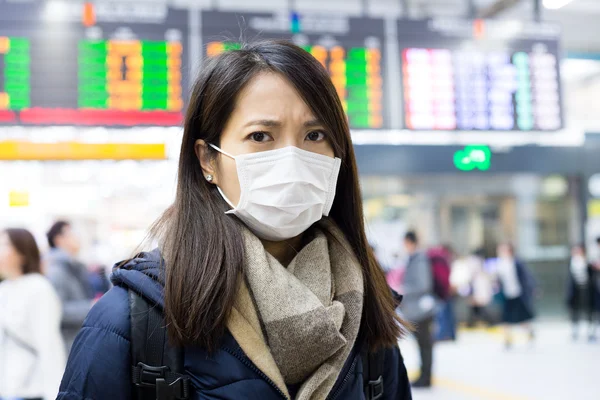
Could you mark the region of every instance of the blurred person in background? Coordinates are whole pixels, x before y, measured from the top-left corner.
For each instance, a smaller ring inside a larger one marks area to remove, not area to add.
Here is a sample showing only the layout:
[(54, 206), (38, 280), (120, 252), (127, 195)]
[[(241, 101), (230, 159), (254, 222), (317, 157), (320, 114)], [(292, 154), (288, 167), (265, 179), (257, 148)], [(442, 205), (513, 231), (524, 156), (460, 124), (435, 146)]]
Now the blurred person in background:
[(40, 272), (40, 253), (34, 238), (29, 231), (22, 229), (7, 229), (0, 232), (0, 275), (3, 280), (0, 286), (0, 399), (23, 399), (52, 400), (56, 398), (60, 381), (65, 365), (65, 352), (60, 330), (61, 314), (61, 303), (51, 284)]
[(595, 261), (592, 264), (593, 271), (592, 278), (593, 295), (594, 299), (593, 304), (594, 304), (594, 308), (591, 335), (592, 340), (595, 340), (598, 327), (600, 323), (600, 236), (596, 240), (597, 249), (597, 253)]
[(433, 355), (433, 336), (432, 327), (436, 310), (436, 301), (434, 295), (434, 285), (431, 265), (425, 252), (420, 251), (418, 238), (416, 232), (410, 231), (405, 234), (404, 245), (409, 256), (403, 279), (402, 291), (403, 297), (401, 308), (403, 314), (408, 320), (416, 325), (416, 330), (415, 334), (419, 348), (421, 359), (421, 369), (420, 377), (411, 386), (416, 387), (431, 387)]
[(583, 314), (586, 318), (589, 325), (589, 339), (594, 340), (593, 324), (594, 310), (595, 291), (594, 272), (593, 265), (587, 260), (584, 245), (577, 245), (572, 248), (569, 266), (569, 276), (567, 292), (567, 304), (570, 310), (573, 327), (572, 336), (574, 340), (578, 340), (580, 320)]
[(516, 325), (522, 326), (527, 330), (530, 342), (533, 342), (534, 336), (534, 331), (531, 322), (534, 317), (533, 303), (534, 297), (535, 283), (533, 277), (523, 262), (516, 259), (514, 248), (512, 244), (505, 243), (498, 246), (497, 251), (498, 258), (497, 271), (500, 287), (500, 291), (504, 299), (503, 306), (502, 319), (504, 324), (505, 338), (505, 348), (510, 349), (513, 343), (512, 327)]
[(389, 285), (394, 291), (399, 293), (401, 291), (405, 269), (405, 265), (401, 260), (402, 257), (397, 253), (393, 257), (394, 260), (391, 264), (391, 268), (386, 271), (386, 279)]
[(95, 295), (86, 266), (81, 262), (77, 260), (80, 248), (80, 242), (68, 221), (56, 221), (47, 233), (48, 242), (50, 249), (45, 258), (47, 275), (57, 292), (61, 300), (63, 309), (62, 320), (62, 333), (68, 353), (73, 342), (94, 302)]
[[(96, 303), (74, 344), (58, 400), (156, 398), (282, 399), (363, 399), (365, 391), (382, 400), (410, 400), (410, 386), (398, 344), (404, 323), (395, 311), (398, 305), (368, 244), (365, 232), (358, 175), (346, 115), (327, 72), (311, 54), (288, 42), (266, 41), (223, 53), (205, 61), (189, 101), (181, 149), (176, 200), (153, 228), (160, 247), (119, 265), (111, 277), (115, 286)], [(181, 362), (170, 362), (169, 373), (161, 380), (155, 371), (164, 371), (164, 348), (170, 354), (179, 354)], [(142, 326), (136, 321), (147, 316)]]
[(471, 276), (470, 281), (470, 294), (468, 297), (468, 303), (470, 307), (468, 321), (468, 327), (474, 327), (478, 322), (482, 322), (488, 325), (492, 325), (494, 321), (487, 308), (493, 299), (494, 294), (494, 290), (492, 278), (485, 268), (484, 249), (478, 249), (472, 255), (467, 258)]
[(456, 327), (453, 306), (453, 297), (452, 288), (450, 283), (451, 267), (453, 256), (453, 251), (449, 245), (445, 245), (431, 248), (426, 252), (432, 269), (433, 281), (433, 291), (439, 302), (439, 309), (436, 316), (436, 327), (434, 337), (436, 341), (444, 341), (448, 340), (453, 341), (456, 339)]
[(88, 271), (89, 281), (92, 288), (94, 294), (94, 298), (97, 300), (109, 290), (111, 286), (107, 267), (105, 265), (97, 264), (93, 264), (88, 267)]

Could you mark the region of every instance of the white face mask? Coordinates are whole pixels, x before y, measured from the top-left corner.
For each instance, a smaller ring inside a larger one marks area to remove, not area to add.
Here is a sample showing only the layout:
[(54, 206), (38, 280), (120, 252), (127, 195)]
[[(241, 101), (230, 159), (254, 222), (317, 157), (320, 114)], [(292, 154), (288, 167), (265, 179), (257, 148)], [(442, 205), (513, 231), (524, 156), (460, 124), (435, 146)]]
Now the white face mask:
[(240, 187), (240, 200), (237, 206), (232, 203), (218, 187), (220, 194), (233, 209), (225, 213), (235, 215), (242, 220), (255, 235), (263, 240), (278, 241), (289, 239), (302, 233), (313, 224), (329, 214), (335, 196), (337, 180), (341, 164), (341, 158), (333, 158), (307, 151), (291, 146), (276, 150), (233, 156), (211, 144), (214, 149), (235, 160)]

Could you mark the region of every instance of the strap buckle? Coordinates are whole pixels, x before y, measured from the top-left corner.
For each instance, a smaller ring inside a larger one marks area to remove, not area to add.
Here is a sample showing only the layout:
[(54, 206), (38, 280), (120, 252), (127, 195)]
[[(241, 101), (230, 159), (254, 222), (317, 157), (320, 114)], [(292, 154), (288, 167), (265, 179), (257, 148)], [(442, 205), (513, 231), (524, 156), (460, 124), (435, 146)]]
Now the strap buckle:
[(189, 379), (181, 377), (176, 379), (176, 380), (169, 384), (163, 379), (157, 379), (156, 384), (156, 393), (157, 399), (173, 400), (188, 399), (189, 395)]
[(180, 400), (189, 398), (190, 388), (189, 377), (175, 373), (171, 373), (169, 367), (165, 366), (155, 367), (139, 362), (133, 371), (133, 381), (136, 386), (142, 388), (155, 388), (156, 399), (161, 400)]
[(383, 376), (380, 376), (377, 380), (368, 382), (368, 388), (369, 400), (377, 400), (382, 398), (384, 393), (383, 378)]
[(133, 381), (137, 387), (144, 388), (153, 388), (156, 392), (156, 398), (160, 400), (175, 400), (188, 399), (190, 395), (190, 380), (187, 376), (174, 373), (166, 366), (158, 367), (153, 367), (140, 362), (133, 370)]
[(138, 378), (135, 383), (137, 387), (155, 387), (159, 379), (165, 380), (167, 371), (170, 369), (166, 366), (156, 367), (149, 366), (141, 362), (139, 362), (137, 366), (139, 368), (139, 372)]

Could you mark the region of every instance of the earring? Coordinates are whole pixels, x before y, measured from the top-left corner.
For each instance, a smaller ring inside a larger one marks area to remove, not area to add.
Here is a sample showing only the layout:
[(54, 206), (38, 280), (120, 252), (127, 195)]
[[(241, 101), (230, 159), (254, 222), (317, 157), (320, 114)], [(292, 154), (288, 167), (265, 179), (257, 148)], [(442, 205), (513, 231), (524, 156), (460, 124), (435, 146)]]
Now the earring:
[(209, 174), (205, 176), (205, 178), (208, 182), (212, 182), (213, 180), (213, 176)]

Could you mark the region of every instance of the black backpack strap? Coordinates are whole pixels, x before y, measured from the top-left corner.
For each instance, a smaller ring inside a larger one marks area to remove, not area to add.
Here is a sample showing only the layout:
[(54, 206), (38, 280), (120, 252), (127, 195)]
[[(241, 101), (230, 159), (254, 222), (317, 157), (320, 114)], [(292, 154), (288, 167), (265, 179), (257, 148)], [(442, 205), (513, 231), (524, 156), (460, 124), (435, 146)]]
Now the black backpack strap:
[(383, 376), (385, 356), (385, 349), (380, 349), (375, 352), (370, 352), (368, 347), (366, 344), (361, 351), (361, 357), (363, 365), (363, 384), (365, 399), (368, 400), (377, 400), (382, 398), (384, 393)]
[(190, 386), (189, 377), (183, 374), (183, 355), (181, 349), (174, 348), (168, 344), (164, 319), (162, 312), (158, 307), (149, 305), (143, 297), (131, 290), (129, 291), (130, 307), (131, 330), (132, 382), (134, 386), (134, 399), (141, 400), (184, 400), (190, 398)]

